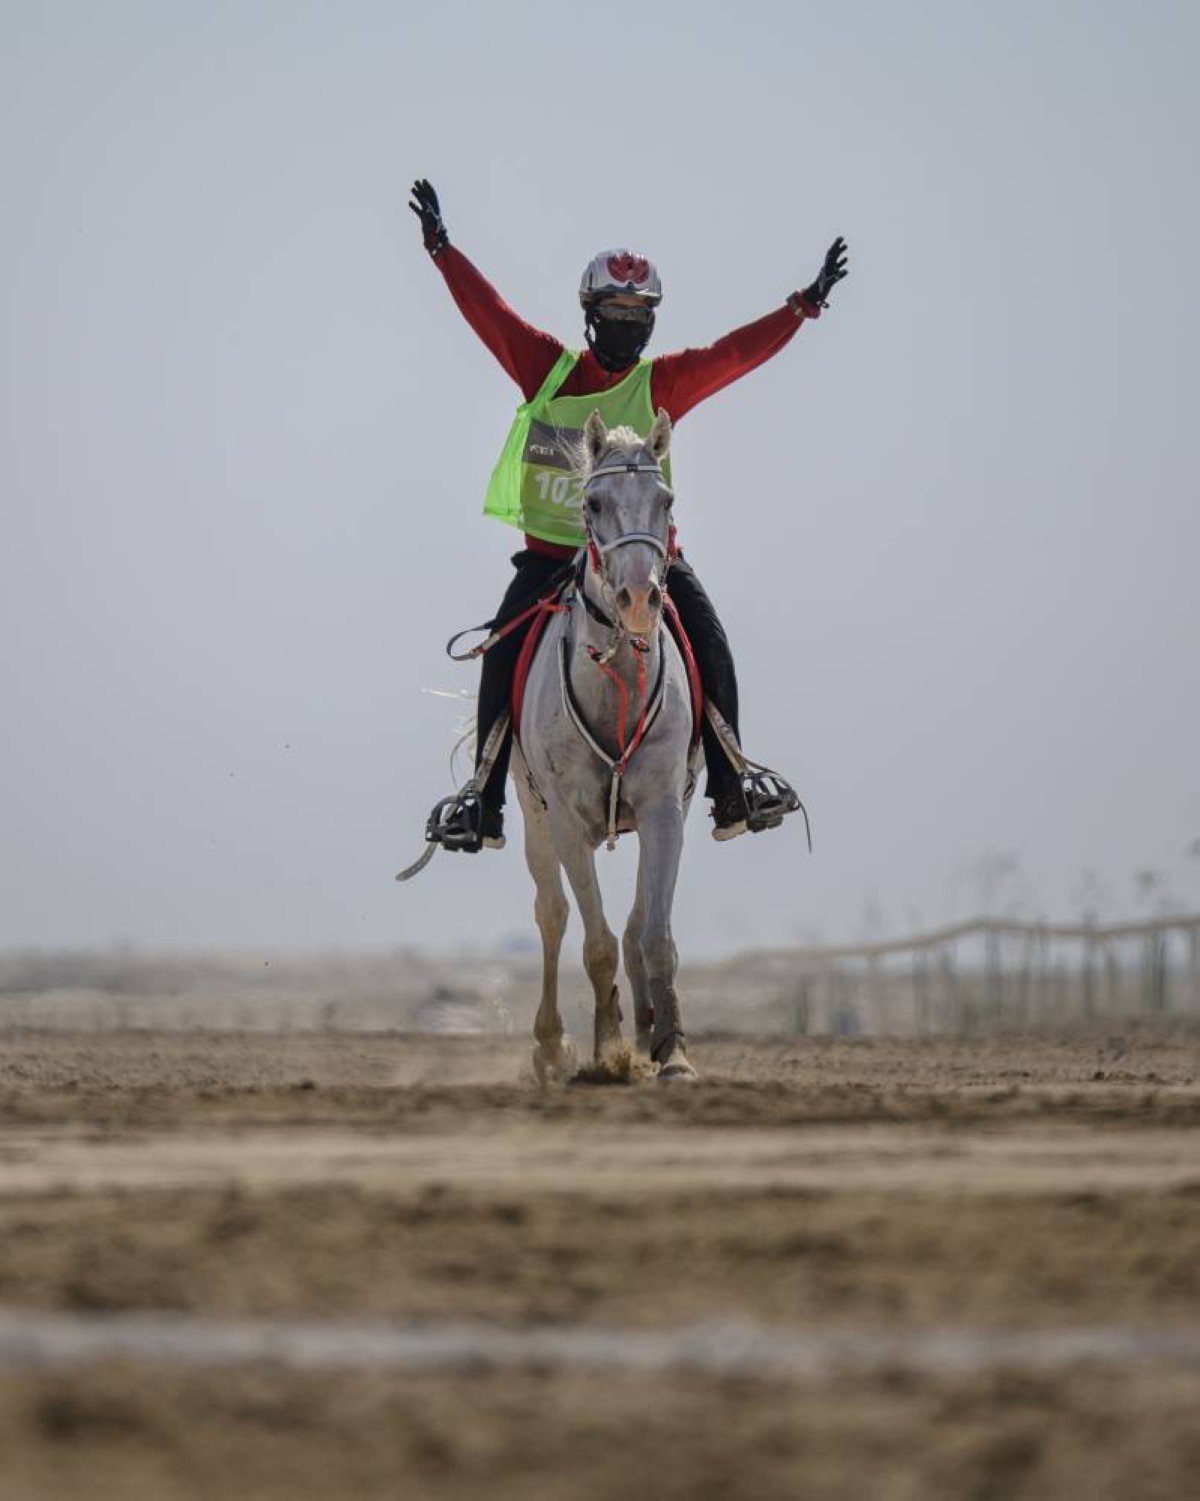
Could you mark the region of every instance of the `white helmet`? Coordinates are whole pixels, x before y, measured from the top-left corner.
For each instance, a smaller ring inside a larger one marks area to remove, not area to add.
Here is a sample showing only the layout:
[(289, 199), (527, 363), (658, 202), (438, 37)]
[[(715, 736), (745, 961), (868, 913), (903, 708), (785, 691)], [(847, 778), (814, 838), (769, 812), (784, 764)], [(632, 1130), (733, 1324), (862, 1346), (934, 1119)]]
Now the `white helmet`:
[(635, 296), (649, 308), (657, 307), (662, 298), (662, 287), (656, 267), (647, 257), (624, 248), (599, 252), (585, 268), (580, 284), (579, 299), (585, 309), (607, 296), (619, 294)]

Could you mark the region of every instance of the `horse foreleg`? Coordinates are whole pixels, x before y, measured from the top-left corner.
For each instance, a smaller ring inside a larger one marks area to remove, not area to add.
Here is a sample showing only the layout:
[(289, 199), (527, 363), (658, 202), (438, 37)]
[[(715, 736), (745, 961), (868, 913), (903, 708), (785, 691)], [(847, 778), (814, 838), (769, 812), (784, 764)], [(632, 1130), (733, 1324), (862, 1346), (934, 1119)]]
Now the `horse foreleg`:
[(595, 865), (594, 851), (579, 838), (568, 838), (556, 845), (558, 857), (566, 871), (584, 927), (583, 962), (593, 989), (595, 1006), (594, 1041), (594, 1060), (598, 1066), (612, 1061), (621, 1053), (621, 1017), (616, 980), (619, 953), (617, 941), (606, 920)]
[(636, 1045), (639, 1053), (648, 1058), (651, 1045), (651, 1030), (653, 1023), (653, 1011), (642, 947), (642, 937), (645, 918), (644, 907), (644, 884), (642, 864), (639, 858), (635, 898), (622, 939), (622, 950), (626, 975), (629, 979), (632, 995), (636, 1034)]
[(643, 894), (641, 948), (653, 1018), (651, 1057), (659, 1064), (659, 1079), (693, 1078), (697, 1075), (686, 1054), (680, 1010), (675, 985), (678, 958), (671, 927), (671, 914), (683, 843), (683, 813), (680, 807), (669, 803), (638, 818), (640, 847), (639, 874)]
[(525, 858), (535, 885), (535, 919), (542, 939), (543, 963), (541, 999), (534, 1023), (535, 1046), (533, 1061), (538, 1078), (543, 1082), (550, 1076), (566, 1077), (575, 1070), (574, 1048), (563, 1040), (563, 1025), (558, 1006), (558, 972), (560, 952), (569, 914), (568, 904), (563, 890), (560, 865), (554, 849), (546, 809), (529, 789), (523, 766), (518, 763), (515, 779), (523, 814)]

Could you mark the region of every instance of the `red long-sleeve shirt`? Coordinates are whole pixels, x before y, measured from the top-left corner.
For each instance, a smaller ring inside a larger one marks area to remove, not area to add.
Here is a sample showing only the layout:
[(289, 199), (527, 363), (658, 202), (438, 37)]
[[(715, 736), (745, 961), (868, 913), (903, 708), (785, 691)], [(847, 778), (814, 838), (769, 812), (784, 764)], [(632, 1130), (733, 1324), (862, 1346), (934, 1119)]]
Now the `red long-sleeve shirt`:
[[(819, 315), (797, 298), (795, 307), (789, 301), (763, 317), (728, 334), (707, 346), (654, 357), (651, 370), (651, 397), (654, 409), (664, 408), (674, 424), (700, 402), (776, 355), (794, 336), (805, 318)], [(565, 346), (555, 337), (532, 326), (517, 314), (462, 252), (447, 244), (435, 259), (462, 314), (529, 401), (537, 393)], [(589, 395), (617, 385), (628, 372), (607, 372), (587, 348), (557, 393), (563, 396)], [(540, 553), (568, 558), (573, 549), (526, 535), (526, 546)]]

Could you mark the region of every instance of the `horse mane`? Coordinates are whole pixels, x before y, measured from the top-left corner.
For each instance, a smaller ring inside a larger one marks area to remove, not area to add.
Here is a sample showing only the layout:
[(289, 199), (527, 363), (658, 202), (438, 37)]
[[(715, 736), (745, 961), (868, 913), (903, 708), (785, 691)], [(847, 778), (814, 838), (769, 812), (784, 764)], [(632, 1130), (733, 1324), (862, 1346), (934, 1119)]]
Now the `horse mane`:
[(594, 463), (587, 451), (586, 443), (582, 435), (569, 443), (569, 458), (572, 470), (579, 480), (586, 483), (594, 468), (599, 468), (612, 458), (632, 460), (646, 449), (646, 439), (637, 433), (635, 429), (627, 425), (618, 425), (608, 431), (607, 439), (601, 453)]

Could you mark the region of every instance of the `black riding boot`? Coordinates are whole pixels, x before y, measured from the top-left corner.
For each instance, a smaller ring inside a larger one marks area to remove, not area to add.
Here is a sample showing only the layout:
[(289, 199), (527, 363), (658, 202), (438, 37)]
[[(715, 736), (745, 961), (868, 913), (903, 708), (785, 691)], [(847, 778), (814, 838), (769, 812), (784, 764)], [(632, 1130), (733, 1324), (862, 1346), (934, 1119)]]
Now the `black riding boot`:
[[(482, 848), (503, 848), (503, 808), (512, 737), (511, 727), (498, 752), (485, 785), (478, 794), (459, 793), (436, 804), (427, 825), (426, 838), (449, 849), (476, 853)], [(532, 616), (483, 654), (477, 713), (476, 767), (493, 726), (509, 709), (514, 672), (521, 648), (532, 621)], [(562, 560), (525, 550), (513, 555), (514, 576), (489, 627), (493, 629), (514, 618), (546, 592), (555, 576), (567, 566)]]

